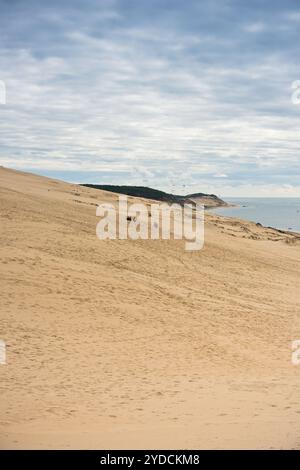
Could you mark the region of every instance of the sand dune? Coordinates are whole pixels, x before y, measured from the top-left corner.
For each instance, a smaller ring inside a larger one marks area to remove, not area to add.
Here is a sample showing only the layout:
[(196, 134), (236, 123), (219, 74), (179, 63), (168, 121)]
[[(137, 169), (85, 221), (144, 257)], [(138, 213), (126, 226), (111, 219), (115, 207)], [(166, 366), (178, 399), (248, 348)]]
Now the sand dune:
[(300, 448), (300, 367), (291, 365), (291, 341), (300, 338), (300, 246), (298, 237), (236, 220), (207, 215), (205, 246), (200, 252), (185, 252), (184, 241), (99, 241), (96, 236), (96, 204), (106, 201), (116, 201), (116, 195), (38, 176), (0, 168), (1, 254), (1, 295), (0, 338), (7, 343), (7, 365), (0, 365), (0, 448), (279, 448)]

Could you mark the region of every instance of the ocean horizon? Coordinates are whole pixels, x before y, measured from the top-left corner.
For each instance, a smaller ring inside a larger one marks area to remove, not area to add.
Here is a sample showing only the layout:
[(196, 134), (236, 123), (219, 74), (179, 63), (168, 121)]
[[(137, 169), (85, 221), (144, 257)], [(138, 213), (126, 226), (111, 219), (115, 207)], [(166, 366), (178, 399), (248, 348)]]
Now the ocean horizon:
[(234, 197), (230, 198), (225, 198), (226, 202), (236, 205), (233, 207), (221, 207), (212, 209), (214, 213), (227, 217), (233, 217), (262, 224), (263, 226), (276, 228), (276, 229), (300, 232), (300, 198), (263, 198), (259, 197), (243, 198)]

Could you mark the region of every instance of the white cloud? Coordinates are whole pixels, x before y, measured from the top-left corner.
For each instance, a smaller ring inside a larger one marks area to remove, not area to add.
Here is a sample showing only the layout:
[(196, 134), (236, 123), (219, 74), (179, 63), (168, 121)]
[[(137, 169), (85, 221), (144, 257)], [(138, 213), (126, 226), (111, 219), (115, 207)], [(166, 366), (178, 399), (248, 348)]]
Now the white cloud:
[[(57, 42), (55, 34), (46, 40), (41, 30), (41, 41), (16, 43), (12, 49), (10, 44), (0, 45), (1, 79), (6, 82), (8, 99), (5, 109), (1, 107), (0, 160), (2, 164), (17, 168), (62, 171), (86, 172), (96, 171), (114, 175), (126, 175), (126, 181), (120, 176), (120, 183), (137, 182), (139, 178), (147, 179), (148, 184), (165, 189), (169, 186), (180, 189), (183, 184), (187, 187), (212, 192), (214, 186), (219, 192), (252, 191), (264, 187), (273, 194), (273, 186), (282, 189), (288, 178), (296, 195), (298, 188), (295, 182), (300, 172), (298, 153), (299, 145), (298, 125), (300, 110), (290, 103), (290, 83), (297, 78), (297, 64), (291, 61), (287, 53), (270, 47), (262, 53), (248, 46), (248, 53), (238, 44), (246, 38), (237, 31), (233, 37), (225, 19), (213, 32), (205, 27), (182, 30), (177, 18), (166, 27), (163, 13), (155, 23), (144, 17), (141, 25), (129, 23), (122, 10), (110, 2), (101, 13), (83, 17), (81, 22), (80, 15), (67, 16), (66, 20), (44, 13), (44, 20), (58, 28), (57, 36), (64, 38)], [(251, 33), (247, 38), (255, 37), (255, 33), (264, 33), (265, 22), (251, 21), (243, 28)], [(112, 28), (104, 27), (110, 22), (114, 24)]]

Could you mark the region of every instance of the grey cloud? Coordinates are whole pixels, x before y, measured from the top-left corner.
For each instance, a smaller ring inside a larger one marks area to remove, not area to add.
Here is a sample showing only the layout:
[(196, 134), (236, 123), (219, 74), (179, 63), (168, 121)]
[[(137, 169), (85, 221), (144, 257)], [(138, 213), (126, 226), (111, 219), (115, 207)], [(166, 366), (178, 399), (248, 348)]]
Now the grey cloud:
[(300, 195), (299, 172), (299, 126), (300, 108), (291, 104), (291, 83), (300, 76), (295, 56), (298, 47), (295, 41), (299, 26), (297, 15), (300, 11), (296, 2), (251, 2), (233, 1), (181, 2), (95, 1), (53, 2), (51, 6), (30, 0), (26, 2), (7, 3), (2, 7), (0, 57), (1, 73), (7, 87), (7, 105), (0, 108), (0, 163), (17, 168), (33, 170), (81, 181), (95, 177), (121, 183), (136, 184), (140, 178), (153, 186), (162, 188), (185, 185), (187, 189), (199, 184), (199, 190), (209, 190), (213, 183), (221, 193), (250, 185), (255, 193), (257, 186), (273, 189), (273, 185), (282, 186), (288, 182), (295, 187), (295, 194)]

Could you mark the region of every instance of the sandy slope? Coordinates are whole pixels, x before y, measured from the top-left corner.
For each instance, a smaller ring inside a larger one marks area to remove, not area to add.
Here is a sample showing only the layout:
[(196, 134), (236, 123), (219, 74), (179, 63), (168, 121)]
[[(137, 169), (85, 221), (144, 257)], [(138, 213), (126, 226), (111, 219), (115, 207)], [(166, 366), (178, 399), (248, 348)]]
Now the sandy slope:
[(0, 338), (7, 342), (8, 365), (0, 365), (0, 448), (300, 448), (300, 367), (291, 365), (291, 341), (300, 338), (300, 244), (294, 237), (258, 227), (253, 224), (207, 215), (205, 248), (201, 252), (186, 253), (183, 241), (99, 241), (95, 236), (97, 202), (115, 201), (116, 195), (0, 168), (1, 249), (1, 301)]

